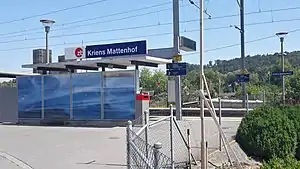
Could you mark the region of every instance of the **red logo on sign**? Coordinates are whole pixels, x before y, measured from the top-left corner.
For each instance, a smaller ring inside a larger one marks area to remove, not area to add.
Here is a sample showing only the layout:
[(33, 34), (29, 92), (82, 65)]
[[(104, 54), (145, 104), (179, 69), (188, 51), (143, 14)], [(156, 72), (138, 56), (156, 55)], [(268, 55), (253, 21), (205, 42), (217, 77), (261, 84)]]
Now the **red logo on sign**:
[(79, 58), (82, 57), (83, 53), (83, 52), (82, 48), (76, 48), (75, 51), (75, 56)]

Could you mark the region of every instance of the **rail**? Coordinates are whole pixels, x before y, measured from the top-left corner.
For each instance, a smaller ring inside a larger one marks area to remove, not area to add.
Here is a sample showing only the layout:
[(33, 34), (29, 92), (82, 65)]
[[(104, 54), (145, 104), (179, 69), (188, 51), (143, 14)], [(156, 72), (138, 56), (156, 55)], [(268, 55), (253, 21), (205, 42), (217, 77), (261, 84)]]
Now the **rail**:
[[(240, 108), (221, 108), (223, 112), (224, 111), (244, 111), (246, 112), (247, 110), (250, 111), (254, 109)], [(200, 111), (200, 108), (182, 108), (182, 111)], [(151, 107), (153, 108), (150, 107), (149, 109), (150, 111), (157, 110), (161, 110), (166, 111), (164, 110), (169, 110), (169, 108), (155, 108)], [(206, 111), (210, 110), (208, 108), (204, 108), (204, 110), (208, 110)], [(215, 108), (215, 110), (219, 110), (219, 108)], [(176, 108), (172, 109), (175, 110), (175, 109)]]
[[(240, 100), (230, 100), (222, 99), (222, 102), (225, 103), (241, 103), (244, 101)], [(199, 103), (199, 101), (190, 101), (192, 102), (188, 102), (182, 103), (182, 105), (186, 105)], [(247, 102), (252, 103), (263, 103), (263, 101), (259, 100), (250, 100)], [(218, 101), (218, 99), (212, 99), (212, 102), (217, 103)]]
[[(248, 111), (252, 111), (254, 109), (240, 108), (221, 108), (222, 113), (224, 117), (244, 117), (244, 116)], [(168, 116), (170, 111), (170, 109), (168, 108), (149, 108), (150, 115), (153, 116)], [(182, 108), (182, 115), (185, 116), (196, 116), (200, 115), (200, 108)], [(210, 116), (208, 108), (204, 108), (205, 117), (209, 117)], [(218, 115), (219, 113), (219, 108), (215, 107), (215, 110)], [(173, 111), (175, 110), (174, 108)]]

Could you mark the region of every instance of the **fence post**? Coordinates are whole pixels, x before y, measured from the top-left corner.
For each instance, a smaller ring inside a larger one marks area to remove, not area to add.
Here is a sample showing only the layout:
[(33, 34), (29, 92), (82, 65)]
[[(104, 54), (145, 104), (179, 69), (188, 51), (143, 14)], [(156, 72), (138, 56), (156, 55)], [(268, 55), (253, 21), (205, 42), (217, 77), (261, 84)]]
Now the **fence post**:
[(205, 157), (206, 155), (206, 161), (205, 162), (207, 167), (208, 165), (208, 142), (206, 140), (206, 152)]
[(263, 91), (263, 101), (264, 105), (266, 101), (265, 98), (266, 100), (265, 95), (265, 91)]
[(131, 147), (130, 149), (131, 144), (130, 141), (131, 143), (131, 138), (132, 122), (130, 121), (129, 120), (127, 126), (126, 130), (127, 146), (127, 169), (130, 169), (131, 167)]
[(188, 164), (190, 169), (192, 168), (191, 161), (191, 150), (190, 135), (190, 129), (187, 129), (187, 133), (188, 145)]
[[(221, 121), (222, 117), (222, 101), (220, 97), (218, 98), (219, 102), (219, 124), (221, 128), (222, 126), (221, 127), (222, 124), (222, 119)], [(219, 150), (222, 151), (222, 138), (220, 130), (219, 133)]]
[(246, 95), (246, 111), (248, 114), (249, 110), (249, 97), (247, 93)]
[(170, 143), (171, 159), (171, 168), (174, 169), (174, 151), (173, 136), (173, 107), (171, 103), (170, 106)]
[(163, 148), (162, 147), (162, 144), (158, 142), (154, 144), (154, 169), (159, 169), (160, 168), (159, 163), (159, 149)]
[(149, 129), (149, 113), (148, 111), (144, 111), (145, 125), (146, 125), (145, 132), (145, 142), (146, 146), (145, 144), (146, 150), (146, 157), (148, 161), (149, 152), (148, 147), (149, 141), (148, 137)]

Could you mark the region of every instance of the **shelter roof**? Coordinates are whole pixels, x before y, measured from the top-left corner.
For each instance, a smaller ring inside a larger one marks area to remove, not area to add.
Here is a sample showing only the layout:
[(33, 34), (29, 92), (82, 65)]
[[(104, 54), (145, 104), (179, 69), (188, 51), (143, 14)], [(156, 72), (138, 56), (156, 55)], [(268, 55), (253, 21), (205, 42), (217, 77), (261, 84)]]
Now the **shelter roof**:
[(77, 60), (61, 62), (50, 63), (48, 64), (44, 63), (34, 64), (28, 64), (22, 65), (22, 68), (36, 68), (41, 67), (56, 68), (60, 68), (65, 69), (63, 68), (69, 67), (76, 68), (78, 65), (78, 69), (92, 67), (90, 68), (100, 67), (125, 68), (129, 66), (139, 65), (144, 66), (156, 67), (161, 64), (165, 64), (170, 63), (173, 61), (170, 59), (165, 59), (151, 56), (143, 55), (139, 55), (137, 56), (129, 56), (113, 57), (101, 58), (86, 60)]

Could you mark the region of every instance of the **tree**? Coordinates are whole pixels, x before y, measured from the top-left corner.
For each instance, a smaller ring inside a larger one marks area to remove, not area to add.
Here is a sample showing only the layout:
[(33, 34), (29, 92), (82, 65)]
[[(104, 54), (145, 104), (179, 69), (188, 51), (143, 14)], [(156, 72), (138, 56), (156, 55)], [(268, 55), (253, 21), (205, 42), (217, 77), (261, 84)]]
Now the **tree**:
[(293, 76), (289, 77), (289, 80), (287, 84), (288, 87), (286, 88), (288, 89), (287, 92), (287, 97), (292, 98), (299, 100), (300, 98), (300, 72), (299, 70), (295, 70)]
[[(280, 77), (271, 76), (272, 72), (277, 71), (281, 71), (280, 58), (281, 58), (279, 53), (275, 53), (273, 54), (267, 54), (250, 56), (246, 57), (246, 66), (247, 70), (250, 75), (250, 81), (247, 85), (247, 91), (249, 95), (260, 96), (264, 91), (267, 100), (273, 101), (280, 100), (282, 84)], [(226, 92), (236, 92), (236, 96), (241, 96), (241, 85), (236, 82), (236, 75), (241, 71), (241, 58), (235, 58), (230, 60), (221, 60), (209, 61), (207, 65), (204, 65), (204, 73), (212, 95), (214, 98), (219, 91), (219, 88), (221, 93)], [(300, 65), (300, 51), (296, 51), (294, 52), (285, 52), (285, 70), (292, 70), (295, 72), (293, 76), (286, 76), (286, 97), (300, 100), (300, 72), (298, 68)], [(146, 68), (141, 70), (141, 76), (140, 83), (144, 90), (155, 92), (155, 97), (162, 99), (162, 94), (166, 101), (167, 83), (168, 78), (163, 71), (149, 71), (151, 70)], [(188, 73), (186, 76), (182, 76), (182, 102), (195, 101), (199, 96), (200, 74), (199, 75), (200, 66), (196, 64), (188, 64)]]
[(16, 81), (17, 80), (13, 79), (12, 80), (0, 82), (0, 86), (7, 87), (15, 87), (16, 85)]
[(151, 90), (152, 88), (152, 74), (150, 70), (151, 69), (145, 68), (144, 67), (141, 71), (140, 76), (140, 86), (141, 86), (143, 90)]
[(155, 71), (152, 76), (152, 78), (153, 82), (152, 80), (153, 89), (155, 93), (163, 93), (167, 92), (167, 79), (168, 81), (167, 77), (164, 72), (160, 71)]

